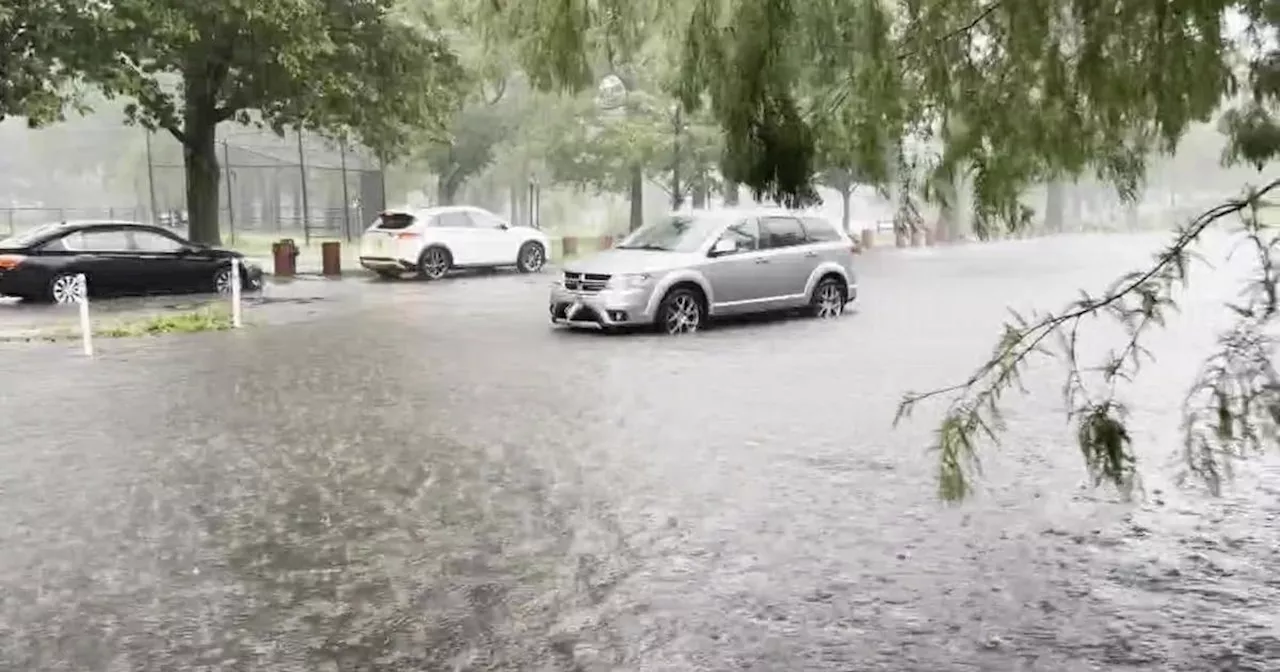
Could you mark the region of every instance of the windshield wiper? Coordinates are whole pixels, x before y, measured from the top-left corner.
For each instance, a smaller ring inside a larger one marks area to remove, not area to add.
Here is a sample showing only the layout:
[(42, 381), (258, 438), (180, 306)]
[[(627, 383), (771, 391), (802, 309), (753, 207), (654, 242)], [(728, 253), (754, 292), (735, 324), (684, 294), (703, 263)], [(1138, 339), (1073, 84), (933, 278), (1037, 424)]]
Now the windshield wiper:
[(650, 243), (641, 244), (619, 245), (614, 249), (632, 249), (658, 251), (672, 251), (668, 248)]

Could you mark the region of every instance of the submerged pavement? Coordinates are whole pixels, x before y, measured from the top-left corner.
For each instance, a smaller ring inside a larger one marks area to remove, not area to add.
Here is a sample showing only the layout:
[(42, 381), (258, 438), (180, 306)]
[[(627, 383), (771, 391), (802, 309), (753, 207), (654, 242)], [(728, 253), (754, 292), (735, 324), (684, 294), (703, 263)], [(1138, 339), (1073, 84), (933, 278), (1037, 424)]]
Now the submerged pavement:
[(837, 323), (784, 318), (727, 325), (690, 338), (574, 333), (550, 329), (544, 302), (548, 276), (493, 275), (432, 282), (319, 284), (306, 308), (251, 307), (244, 332), (102, 342), (98, 359), (86, 360), (67, 344), (0, 345), (0, 670), (796, 670), (1273, 670), (1280, 666), (1280, 462), (1264, 459), (1250, 465), (1227, 497), (1213, 501), (1171, 487), (1180, 395), (1210, 344), (1231, 286), (1204, 272), (1175, 323), (1187, 328), (1153, 339), (1158, 358), (1130, 394), (1148, 498), (1132, 505), (1089, 488), (1059, 402), (1057, 364), (1041, 364), (1028, 378), (1030, 398), (1011, 398), (1006, 445), (984, 453), (985, 474), (976, 500), (950, 509), (935, 500), (930, 408), (896, 431), (890, 425), (900, 393), (954, 382), (988, 353), (1009, 306), (1054, 308), (1142, 261), (1160, 238), (1094, 236), (865, 255), (860, 306)]

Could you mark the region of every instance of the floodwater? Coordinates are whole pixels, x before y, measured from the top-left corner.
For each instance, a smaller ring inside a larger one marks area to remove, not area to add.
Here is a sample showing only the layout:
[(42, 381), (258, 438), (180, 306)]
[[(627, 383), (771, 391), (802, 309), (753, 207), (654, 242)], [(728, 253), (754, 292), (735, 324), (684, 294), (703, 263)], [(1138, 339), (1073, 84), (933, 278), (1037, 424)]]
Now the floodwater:
[(1232, 291), (1224, 276), (1201, 272), (1172, 333), (1152, 339), (1159, 360), (1129, 392), (1148, 496), (1134, 504), (1086, 487), (1082, 464), (1060, 410), (1058, 364), (1040, 364), (1028, 376), (1029, 397), (1010, 399), (1005, 445), (985, 451), (980, 493), (960, 508), (937, 503), (928, 444), (938, 409), (924, 408), (896, 431), (890, 424), (900, 393), (954, 382), (988, 353), (1008, 306), (1054, 308), (1144, 260), (1159, 238), (1092, 236), (865, 255), (859, 310), (834, 323), (795, 319), (727, 325), (687, 339), (553, 331), (543, 303), (549, 276), (494, 275), (433, 283), (342, 282), (298, 319), (272, 320), (269, 305), (249, 310), (260, 326), (236, 333), (104, 342), (92, 362), (68, 345), (0, 345), (0, 668), (15, 670), (168, 670), (871, 671), (1280, 670), (1280, 460), (1258, 459), (1220, 500), (1173, 488), (1178, 403), (1223, 316), (1217, 304)]

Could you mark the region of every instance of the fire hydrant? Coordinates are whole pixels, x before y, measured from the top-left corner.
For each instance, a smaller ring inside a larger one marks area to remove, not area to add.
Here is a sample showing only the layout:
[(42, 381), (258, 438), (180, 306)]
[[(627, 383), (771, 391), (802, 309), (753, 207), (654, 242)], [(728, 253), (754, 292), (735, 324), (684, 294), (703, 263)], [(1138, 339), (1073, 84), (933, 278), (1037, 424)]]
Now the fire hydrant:
[(277, 277), (293, 277), (296, 273), (296, 262), (300, 251), (292, 239), (282, 239), (272, 244), (273, 266), (274, 264), (273, 274)]

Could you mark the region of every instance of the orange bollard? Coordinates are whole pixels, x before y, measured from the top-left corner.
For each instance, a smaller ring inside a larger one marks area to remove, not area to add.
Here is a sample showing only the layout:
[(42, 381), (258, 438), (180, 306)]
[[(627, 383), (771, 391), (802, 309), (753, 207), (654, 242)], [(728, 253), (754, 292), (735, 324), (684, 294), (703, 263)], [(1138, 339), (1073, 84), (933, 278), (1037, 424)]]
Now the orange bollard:
[(577, 246), (578, 240), (576, 237), (568, 236), (562, 239), (562, 256), (567, 258), (568, 257), (576, 255), (578, 251)]
[(322, 272), (324, 276), (334, 277), (341, 276), (341, 244), (336, 241), (326, 241), (321, 244)]
[(875, 231), (871, 229), (864, 229), (861, 233), (861, 249), (864, 251), (871, 249), (873, 247), (875, 239)]
[(925, 241), (925, 234), (923, 230), (916, 229), (918, 230), (913, 231), (911, 235), (911, 247), (920, 247), (924, 245)]
[(601, 236), (598, 243), (600, 250), (607, 250), (612, 248), (614, 240), (613, 236)]
[(272, 244), (273, 266), (273, 275), (277, 277), (293, 277), (296, 273), (296, 262), (298, 254), (298, 249), (292, 239), (282, 239)]

